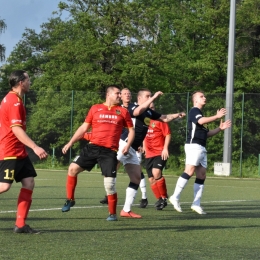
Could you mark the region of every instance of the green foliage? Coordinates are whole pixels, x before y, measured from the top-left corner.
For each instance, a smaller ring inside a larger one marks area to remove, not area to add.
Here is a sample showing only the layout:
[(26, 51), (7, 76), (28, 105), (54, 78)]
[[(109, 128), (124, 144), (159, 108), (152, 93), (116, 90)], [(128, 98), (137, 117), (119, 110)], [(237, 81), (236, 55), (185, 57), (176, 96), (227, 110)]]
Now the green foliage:
[[(78, 91), (77, 92), (71, 91), (57, 92), (50, 89), (48, 90), (38, 91), (34, 97), (34, 93), (27, 94), (28, 109), (30, 109), (30, 113), (28, 116), (28, 133), (36, 143), (43, 147), (50, 154), (52, 154), (52, 149), (55, 148), (57, 158), (62, 158), (61, 149), (69, 140), (77, 129), (84, 121), (87, 113), (92, 104), (101, 102), (100, 96), (98, 93)], [(72, 150), (72, 154), (73, 156), (79, 152), (81, 142), (75, 144)], [(69, 159), (67, 153), (65, 162), (68, 163)], [(36, 103), (32, 103), (33, 98), (37, 98), (36, 99)]]
[[(229, 1), (224, 0), (216, 1), (205, 0), (193, 1), (142, 1), (138, 0), (130, 1), (115, 0), (111, 1), (96, 1), (70, 0), (59, 3), (60, 13), (42, 25), (42, 30), (38, 35), (32, 29), (26, 29), (22, 39), (17, 45), (8, 59), (9, 64), (5, 67), (3, 81), (9, 74), (12, 69), (19, 68), (26, 69), (33, 78), (39, 79), (33, 85), (34, 90), (42, 87), (41, 80), (54, 89), (65, 90), (85, 90), (104, 91), (105, 86), (112, 83), (116, 83), (128, 87), (135, 92), (141, 87), (148, 87), (153, 91), (160, 89), (165, 92), (190, 92), (198, 88), (212, 93), (221, 93), (225, 91), (227, 64), (229, 13)], [(259, 0), (249, 0), (237, 2), (236, 60), (235, 90), (246, 92), (259, 92), (259, 61)], [(69, 19), (62, 21), (59, 16), (65, 11), (70, 14)]]
[[(5, 46), (2, 44), (0, 44), (0, 61), (4, 61), (5, 57)], [(0, 34), (3, 33), (7, 26), (6, 25), (5, 21), (2, 19), (0, 19)]]
[[(68, 0), (59, 3), (59, 12), (42, 25), (40, 34), (28, 28), (24, 32), (22, 38), (17, 44), (5, 64), (1, 67), (0, 84), (1, 96), (8, 90), (8, 77), (13, 69), (26, 69), (31, 77), (33, 91), (28, 94), (27, 106), (29, 134), (49, 151), (54, 147), (59, 151), (82, 122), (87, 111), (92, 104), (101, 101), (106, 85), (114, 84), (130, 88), (132, 92), (136, 92), (142, 87), (150, 88), (153, 92), (161, 90), (165, 93), (176, 93), (172, 95), (166, 94), (156, 101), (157, 110), (167, 114), (182, 111), (188, 112), (190, 108), (189, 93), (199, 89), (206, 91), (209, 101), (205, 109), (206, 117), (215, 114), (217, 109), (225, 106), (225, 98), (230, 7), (227, 0), (212, 1), (208, 0), (187, 1), (157, 0), (114, 0), (110, 1)], [(245, 96), (244, 112), (242, 112), (242, 93), (259, 93), (260, 79), (260, 27), (260, 0), (236, 1), (236, 32), (234, 88), (236, 94), (234, 99), (233, 140), (233, 159), (235, 163), (241, 158), (250, 160), (250, 156), (257, 157), (260, 143), (258, 112), (258, 96)], [(186, 119), (170, 123), (172, 134), (171, 154), (176, 158), (183, 153), (183, 146), (186, 136)], [(223, 133), (208, 139), (209, 168), (212, 168), (212, 162), (221, 160), (223, 147)], [(72, 102), (71, 94), (74, 90), (76, 103), (71, 111)], [(73, 148), (72, 155), (78, 151), (82, 144), (78, 144)], [(209, 124), (210, 129), (217, 127), (219, 122)], [(65, 12), (70, 15), (63, 21), (61, 15)], [(173, 165), (178, 165), (178, 159)], [(243, 127), (241, 126), (244, 115)]]

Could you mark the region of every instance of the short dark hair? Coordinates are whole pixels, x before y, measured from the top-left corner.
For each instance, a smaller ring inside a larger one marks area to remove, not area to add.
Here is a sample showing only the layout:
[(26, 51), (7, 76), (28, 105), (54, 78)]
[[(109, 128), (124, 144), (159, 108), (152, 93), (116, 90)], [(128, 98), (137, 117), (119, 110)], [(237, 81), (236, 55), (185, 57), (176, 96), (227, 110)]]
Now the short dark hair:
[(197, 93), (201, 93), (206, 94), (203, 92), (205, 91), (198, 90), (194, 91), (191, 95), (191, 99), (193, 103), (194, 100), (194, 95)]
[(120, 90), (121, 90), (119, 86), (115, 85), (109, 85), (106, 89), (106, 94), (115, 88), (119, 89)]
[(23, 74), (27, 72), (24, 70), (16, 70), (12, 72), (9, 77), (9, 84), (11, 88), (17, 85), (20, 81), (24, 81), (26, 78), (27, 77)]
[(150, 90), (146, 88), (143, 88), (139, 90), (137, 94), (137, 98), (138, 97), (142, 95), (142, 92), (150, 92), (151, 94), (151, 91)]

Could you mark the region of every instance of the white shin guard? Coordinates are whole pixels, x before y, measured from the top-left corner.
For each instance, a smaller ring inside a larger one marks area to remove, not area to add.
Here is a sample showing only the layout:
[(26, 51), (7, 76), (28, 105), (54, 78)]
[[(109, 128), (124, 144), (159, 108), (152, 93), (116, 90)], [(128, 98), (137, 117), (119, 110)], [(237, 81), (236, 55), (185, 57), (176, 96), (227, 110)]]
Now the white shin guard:
[(116, 182), (116, 178), (110, 177), (104, 177), (104, 185), (107, 195), (111, 195), (116, 193), (116, 188), (115, 186)]

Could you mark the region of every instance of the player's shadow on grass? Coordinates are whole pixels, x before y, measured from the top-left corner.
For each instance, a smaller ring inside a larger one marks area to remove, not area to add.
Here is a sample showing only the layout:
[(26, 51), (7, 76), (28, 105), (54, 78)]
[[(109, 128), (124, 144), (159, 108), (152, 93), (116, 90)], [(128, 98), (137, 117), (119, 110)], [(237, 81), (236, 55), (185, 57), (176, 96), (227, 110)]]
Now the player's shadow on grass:
[[(76, 203), (81, 200), (81, 201), (90, 200), (93, 202), (98, 203), (100, 203), (98, 202), (104, 198), (104, 197), (100, 196), (100, 198), (93, 197), (89, 197), (85, 196), (87, 197), (77, 197), (75, 201), (76, 201)], [(52, 200), (54, 199), (59, 200), (63, 200), (63, 202), (65, 201), (66, 197), (67, 196), (51, 197), (41, 197), (43, 196), (39, 197), (35, 196), (34, 195), (33, 200), (37, 199), (40, 200)], [(15, 200), (10, 198), (9, 198), (5, 198), (5, 200)], [(2, 201), (2, 198), (1, 199)]]
[(14, 223), (15, 219), (16, 218), (1, 218), (0, 216), (0, 221), (3, 222), (4, 221), (9, 222), (10, 221)]
[(260, 226), (254, 225), (240, 226), (242, 225), (226, 226), (225, 225), (219, 226), (210, 226), (196, 225), (190, 226), (192, 225), (182, 225), (172, 229), (174, 229), (174, 231), (183, 232), (191, 231), (206, 230), (217, 230), (221, 229), (222, 230), (238, 228), (241, 229), (255, 228), (259, 228)]
[[(174, 210), (173, 209), (173, 214), (169, 216), (163, 216), (163, 218), (158, 218), (161, 219), (168, 220), (172, 219), (183, 220), (208, 219), (229, 218), (237, 219), (250, 218), (259, 218), (260, 214), (260, 206), (258, 205), (243, 205), (238, 205), (205, 205), (207, 206), (203, 209), (208, 213), (204, 215), (200, 215), (195, 212), (193, 212), (190, 208), (182, 207), (183, 212), (179, 213)], [(156, 217), (155, 220), (156, 222)]]
[[(114, 231), (112, 232), (116, 232), (135, 231), (133, 232), (140, 231), (156, 231), (154, 230), (163, 231), (167, 231), (171, 230), (175, 232), (186, 232), (195, 231), (214, 230), (218, 230), (231, 229), (238, 228), (242, 229), (255, 228), (259, 228), (260, 226), (256, 225), (249, 225), (245, 226), (235, 225), (217, 225), (213, 226), (211, 225), (207, 226), (199, 225), (181, 225), (179, 224), (175, 226), (167, 226), (163, 227), (161, 226), (155, 227), (157, 226), (147, 226), (139, 227), (131, 225), (132, 226), (127, 227), (123, 225), (119, 227), (115, 225), (112, 226), (105, 229), (103, 225), (99, 228), (84, 228), (82, 227), (81, 229), (73, 227), (70, 229), (50, 229), (46, 230), (42, 229), (41, 230), (42, 233), (75, 233), (96, 232), (101, 232), (101, 233)], [(9, 230), (7, 229), (1, 229), (0, 227), (0, 230)]]

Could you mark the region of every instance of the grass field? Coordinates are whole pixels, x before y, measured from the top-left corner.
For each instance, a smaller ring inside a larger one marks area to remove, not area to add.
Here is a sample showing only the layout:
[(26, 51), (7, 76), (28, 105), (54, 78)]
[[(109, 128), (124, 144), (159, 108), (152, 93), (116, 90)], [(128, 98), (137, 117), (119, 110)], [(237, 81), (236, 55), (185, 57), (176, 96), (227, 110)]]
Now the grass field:
[[(143, 219), (124, 219), (119, 217), (119, 221), (115, 222), (105, 221), (108, 215), (107, 206), (100, 205), (99, 200), (104, 197), (103, 179), (100, 173), (80, 173), (76, 193), (76, 204), (68, 213), (62, 213), (61, 209), (65, 199), (65, 193), (66, 171), (45, 171), (39, 170), (31, 209), (27, 223), (34, 228), (44, 231), (40, 235), (17, 234), (12, 233), (15, 219), (16, 199), (21, 185), (15, 183), (10, 191), (0, 196), (0, 259), (6, 260), (17, 259), (102, 259), (110, 260), (115, 259), (214, 259), (260, 259), (260, 253), (259, 241), (260, 235), (260, 180), (252, 179), (217, 178), (207, 178), (202, 203), (207, 215), (199, 215), (190, 210), (190, 206), (193, 196), (193, 178), (183, 192), (181, 200), (184, 213), (177, 213), (170, 204), (162, 211), (156, 211), (153, 205), (156, 201), (151, 192), (149, 185), (147, 185), (149, 205), (146, 209), (140, 209), (137, 205), (141, 197), (140, 190), (137, 195), (133, 211), (142, 215)], [(125, 192), (129, 180), (126, 174), (119, 174), (117, 180), (117, 189), (119, 198), (117, 210), (119, 214), (124, 202)], [(172, 194), (177, 178), (173, 176), (166, 176), (168, 193)]]

